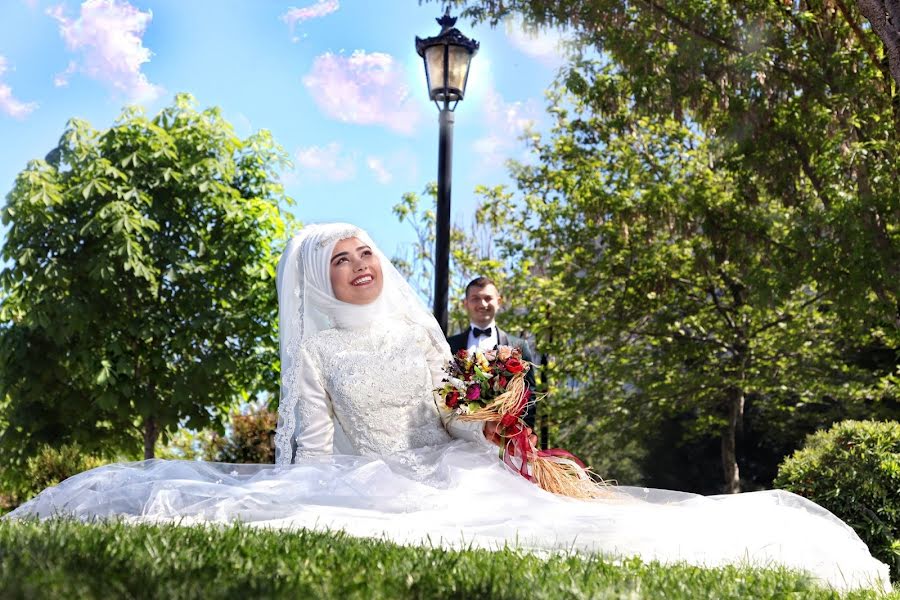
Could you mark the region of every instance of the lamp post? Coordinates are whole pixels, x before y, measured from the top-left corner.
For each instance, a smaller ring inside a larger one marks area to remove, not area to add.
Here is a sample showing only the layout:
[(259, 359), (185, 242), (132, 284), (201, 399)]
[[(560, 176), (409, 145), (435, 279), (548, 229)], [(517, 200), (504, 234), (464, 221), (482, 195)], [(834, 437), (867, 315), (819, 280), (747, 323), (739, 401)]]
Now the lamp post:
[(448, 327), (450, 216), (452, 165), (452, 144), (454, 113), (457, 104), (464, 97), (471, 58), (476, 54), (479, 48), (479, 43), (466, 37), (454, 27), (457, 19), (450, 16), (448, 7), (445, 14), (436, 20), (442, 29), (438, 36), (422, 39), (417, 36), (415, 41), (417, 53), (423, 58), (430, 98), (439, 110), (439, 139), (436, 226), (434, 273), (434, 315), (445, 335)]

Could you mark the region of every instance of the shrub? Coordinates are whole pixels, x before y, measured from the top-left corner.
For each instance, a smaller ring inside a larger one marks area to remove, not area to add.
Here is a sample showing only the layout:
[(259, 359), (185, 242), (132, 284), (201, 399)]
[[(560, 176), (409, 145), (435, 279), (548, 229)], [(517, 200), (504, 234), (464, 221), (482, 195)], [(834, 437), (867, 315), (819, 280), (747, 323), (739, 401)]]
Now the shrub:
[(217, 457), (218, 461), (233, 463), (254, 463), (271, 464), (275, 462), (274, 436), (277, 420), (277, 414), (269, 410), (264, 406), (252, 408), (247, 414), (233, 413), (231, 417), (231, 431)]
[(894, 579), (900, 575), (900, 421), (842, 421), (826, 431), (819, 431), (807, 437), (805, 445), (782, 463), (775, 481), (775, 485), (801, 495), (825, 507), (852, 527), (867, 545), (874, 556), (890, 566)]
[(193, 430), (188, 428), (181, 428), (165, 439), (161, 436), (156, 445), (155, 458), (170, 460), (193, 460), (216, 461), (226, 442), (226, 438), (218, 434), (212, 429)]
[(103, 464), (104, 460), (85, 453), (81, 447), (76, 444), (65, 444), (58, 448), (48, 445), (42, 446), (37, 454), (27, 459), (27, 483), (19, 495), (22, 501), (29, 499), (47, 487), (55, 486), (60, 482), (72, 476)]
[(274, 445), (274, 437), (278, 414), (267, 409), (265, 405), (250, 404), (243, 412), (236, 410), (229, 414), (229, 423), (223, 434), (211, 429), (192, 430), (185, 428), (180, 429), (163, 442), (157, 443), (156, 456), (164, 459), (199, 460), (235, 463), (273, 464), (275, 456)]

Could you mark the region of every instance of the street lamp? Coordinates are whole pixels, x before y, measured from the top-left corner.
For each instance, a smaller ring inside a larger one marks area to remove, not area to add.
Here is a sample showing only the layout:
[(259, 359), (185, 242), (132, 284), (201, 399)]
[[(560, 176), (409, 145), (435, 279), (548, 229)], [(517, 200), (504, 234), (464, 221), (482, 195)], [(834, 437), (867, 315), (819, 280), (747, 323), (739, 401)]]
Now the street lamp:
[(439, 146), (435, 254), (434, 315), (446, 335), (448, 323), (450, 213), (452, 166), (452, 138), (454, 118), (453, 113), (457, 104), (464, 97), (471, 58), (476, 54), (479, 48), (479, 43), (466, 37), (454, 26), (457, 19), (450, 16), (448, 7), (445, 14), (436, 20), (442, 29), (438, 36), (422, 39), (417, 36), (415, 41), (417, 53), (423, 58), (430, 98), (439, 109)]

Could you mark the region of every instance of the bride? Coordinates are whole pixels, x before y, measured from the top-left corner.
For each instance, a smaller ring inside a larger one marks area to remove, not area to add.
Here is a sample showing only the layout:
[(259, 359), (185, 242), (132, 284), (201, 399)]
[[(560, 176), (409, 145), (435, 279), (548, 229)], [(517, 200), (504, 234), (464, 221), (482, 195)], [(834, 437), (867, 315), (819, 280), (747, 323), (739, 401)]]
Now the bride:
[(491, 549), (512, 545), (535, 551), (572, 550), (708, 566), (737, 563), (761, 566), (781, 565), (805, 571), (822, 582), (842, 590), (869, 587), (890, 590), (888, 567), (874, 559), (854, 531), (824, 508), (791, 493), (778, 490), (712, 497), (644, 488), (612, 487), (603, 499), (585, 501), (552, 495), (512, 472), (498, 460), (493, 431), (482, 429), (481, 423), (461, 422), (433, 396), (450, 353), (441, 330), (407, 283), (362, 229), (346, 224), (308, 225), (287, 247), (278, 266), (280, 345), (282, 374), (275, 465), (238, 465), (192, 461), (153, 460), (104, 466), (79, 474), (45, 491), (10, 514), (9, 518), (72, 516), (83, 519), (113, 517), (133, 522), (173, 521), (185, 524), (239, 520), (261, 527), (341, 529), (353, 535), (379, 537), (400, 543), (437, 543), (448, 548), (476, 546)]

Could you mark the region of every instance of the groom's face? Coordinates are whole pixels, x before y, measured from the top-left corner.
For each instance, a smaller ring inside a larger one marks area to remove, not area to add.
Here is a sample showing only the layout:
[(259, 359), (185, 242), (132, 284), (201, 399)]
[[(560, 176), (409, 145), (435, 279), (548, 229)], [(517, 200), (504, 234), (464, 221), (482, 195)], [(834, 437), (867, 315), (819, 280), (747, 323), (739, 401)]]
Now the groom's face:
[(465, 308), (472, 323), (479, 327), (485, 327), (491, 324), (500, 308), (502, 299), (496, 287), (492, 283), (481, 287), (472, 286), (469, 290), (463, 302)]
[(356, 238), (349, 238), (340, 241), (335, 245), (330, 262), (330, 277), (334, 295), (337, 299), (348, 303), (362, 305), (371, 303), (379, 297), (383, 287), (382, 270), (378, 257), (368, 245)]

